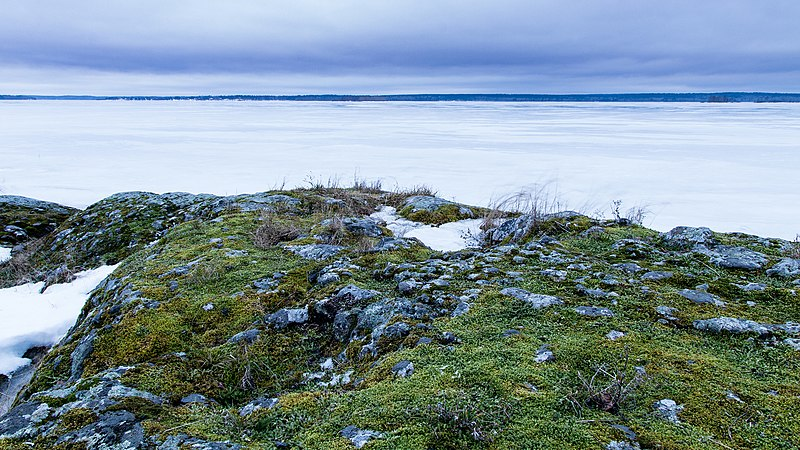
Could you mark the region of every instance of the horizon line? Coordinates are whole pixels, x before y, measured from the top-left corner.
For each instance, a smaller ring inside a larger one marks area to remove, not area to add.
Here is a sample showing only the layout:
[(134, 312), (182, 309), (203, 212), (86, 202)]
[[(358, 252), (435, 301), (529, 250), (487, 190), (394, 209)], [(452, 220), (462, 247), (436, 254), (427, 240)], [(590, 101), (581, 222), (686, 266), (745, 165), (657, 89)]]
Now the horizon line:
[(552, 101), (615, 102), (630, 100), (646, 102), (675, 102), (679, 101), (720, 103), (777, 102), (800, 102), (800, 92), (738, 91), (715, 91), (711, 92), (647, 92), (625, 93), (596, 93), (584, 94), (570, 93), (552, 94), (530, 93), (415, 93), (393, 94), (191, 94), (160, 94), (156, 95), (144, 94), (122, 95), (62, 94), (53, 95), (31, 94), (0, 94), (0, 100), (83, 100), (92, 101), (115, 100), (145, 100), (158, 101), (181, 100), (199, 100), (204, 101), (225, 100), (276, 101), (331, 101), (335, 102), (426, 101), (476, 101), (501, 102)]

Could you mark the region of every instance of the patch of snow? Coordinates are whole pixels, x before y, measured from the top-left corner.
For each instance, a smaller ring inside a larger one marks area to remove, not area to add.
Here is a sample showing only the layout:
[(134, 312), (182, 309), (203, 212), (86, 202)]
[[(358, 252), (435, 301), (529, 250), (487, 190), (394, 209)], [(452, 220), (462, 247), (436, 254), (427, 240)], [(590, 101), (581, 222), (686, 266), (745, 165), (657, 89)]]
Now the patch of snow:
[(385, 206), (377, 212), (372, 214), (371, 217), (384, 221), (389, 229), (398, 237), (417, 238), (433, 250), (442, 251), (457, 251), (474, 245), (474, 239), (480, 232), (481, 219), (470, 219), (447, 223), (437, 226), (433, 226), (408, 220), (397, 216), (396, 208)]
[(0, 263), (1, 263), (11, 258), (11, 248), (4, 247), (0, 247)]
[(8, 374), (31, 361), (20, 356), (28, 349), (35, 346), (51, 346), (60, 340), (74, 323), (85, 303), (90, 292), (104, 279), (116, 269), (117, 265), (98, 268), (78, 273), (76, 279), (72, 283), (50, 285), (44, 293), (39, 294), (44, 282), (32, 283), (0, 290), (0, 373)]

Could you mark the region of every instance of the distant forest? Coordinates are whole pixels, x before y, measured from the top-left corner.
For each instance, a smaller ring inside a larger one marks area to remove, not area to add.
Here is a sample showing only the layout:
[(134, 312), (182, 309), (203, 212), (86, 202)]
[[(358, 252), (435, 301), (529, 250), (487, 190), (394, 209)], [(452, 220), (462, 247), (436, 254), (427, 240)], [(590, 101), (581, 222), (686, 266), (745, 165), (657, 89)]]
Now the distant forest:
[(0, 95), (0, 100), (109, 100), (154, 101), (186, 100), (207, 101), (229, 100), (238, 101), (315, 101), (338, 102), (398, 102), (402, 101), (417, 102), (690, 102), (713, 103), (737, 103), (800, 102), (800, 93), (727, 92), (719, 93), (644, 93), (622, 94), (409, 94), (387, 95), (337, 95), (333, 94), (315, 95), (207, 95), (185, 96), (89, 96), (73, 95), (55, 96), (33, 95)]

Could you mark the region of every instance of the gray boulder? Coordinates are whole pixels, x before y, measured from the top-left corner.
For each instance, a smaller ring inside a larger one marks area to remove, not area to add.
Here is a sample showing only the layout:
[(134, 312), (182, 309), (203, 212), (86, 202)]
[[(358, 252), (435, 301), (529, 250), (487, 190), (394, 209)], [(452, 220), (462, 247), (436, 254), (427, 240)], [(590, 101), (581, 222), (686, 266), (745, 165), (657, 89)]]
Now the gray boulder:
[(767, 275), (776, 276), (787, 278), (795, 277), (800, 275), (800, 259), (785, 258), (767, 270)]
[(762, 269), (767, 260), (766, 256), (761, 253), (742, 247), (729, 246), (719, 245), (708, 251), (700, 251), (709, 256), (712, 263), (723, 268), (749, 270), (757, 270)]
[(266, 317), (266, 321), (277, 329), (282, 329), (293, 324), (303, 324), (307, 322), (309, 317), (307, 307), (292, 309), (284, 308)]
[(554, 305), (562, 305), (563, 301), (557, 297), (543, 294), (535, 294), (519, 288), (505, 288), (499, 292), (503, 295), (512, 297), (520, 300), (526, 303), (536, 309), (538, 309)]
[(690, 249), (698, 245), (707, 245), (715, 243), (713, 239), (713, 233), (709, 228), (703, 227), (692, 227), (680, 226), (673, 229), (661, 235), (664, 246), (673, 249)]
[(313, 260), (323, 260), (328, 259), (334, 256), (344, 249), (345, 247), (326, 244), (306, 244), (308, 245), (286, 246), (283, 248), (303, 258)]
[(725, 317), (719, 317), (710, 319), (696, 320), (693, 323), (694, 328), (701, 331), (707, 331), (715, 333), (722, 333), (724, 332), (736, 334), (749, 333), (755, 333), (761, 335), (765, 335), (771, 332), (770, 328), (760, 323), (749, 320)]
[(719, 297), (710, 293), (698, 290), (683, 289), (677, 293), (687, 299), (695, 303), (700, 304), (712, 304), (716, 306), (723, 307), (726, 305), (725, 302), (721, 301)]

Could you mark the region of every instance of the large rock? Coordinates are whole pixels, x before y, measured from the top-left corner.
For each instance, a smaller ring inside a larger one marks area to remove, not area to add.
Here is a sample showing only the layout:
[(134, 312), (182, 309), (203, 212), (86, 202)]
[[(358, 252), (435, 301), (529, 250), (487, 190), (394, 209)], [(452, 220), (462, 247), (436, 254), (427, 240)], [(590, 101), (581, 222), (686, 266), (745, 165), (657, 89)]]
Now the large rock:
[(785, 258), (767, 270), (767, 274), (773, 276), (777, 276), (785, 278), (795, 277), (800, 276), (800, 259)]
[(713, 233), (709, 228), (703, 227), (692, 227), (680, 226), (662, 234), (662, 239), (664, 246), (670, 248), (687, 250), (693, 248), (698, 245), (707, 245), (714, 244)]
[(707, 331), (715, 333), (723, 333), (723, 332), (736, 334), (749, 333), (755, 333), (761, 335), (769, 334), (771, 331), (769, 327), (763, 324), (754, 321), (742, 319), (725, 317), (720, 317), (711, 319), (695, 320), (693, 323), (694, 328), (701, 331)]
[(708, 255), (712, 263), (716, 265), (724, 268), (748, 270), (757, 270), (762, 269), (767, 260), (766, 256), (761, 253), (742, 247), (729, 246), (719, 245), (710, 250), (701, 252)]
[(43, 237), (53, 231), (64, 221), (80, 210), (58, 204), (14, 195), (0, 195), (0, 245), (12, 247), (32, 239), (37, 239)]
[(519, 288), (505, 288), (499, 292), (503, 295), (509, 296), (521, 300), (536, 309), (538, 309), (554, 305), (559, 305), (563, 304), (563, 301), (557, 297), (543, 294), (535, 294)]

